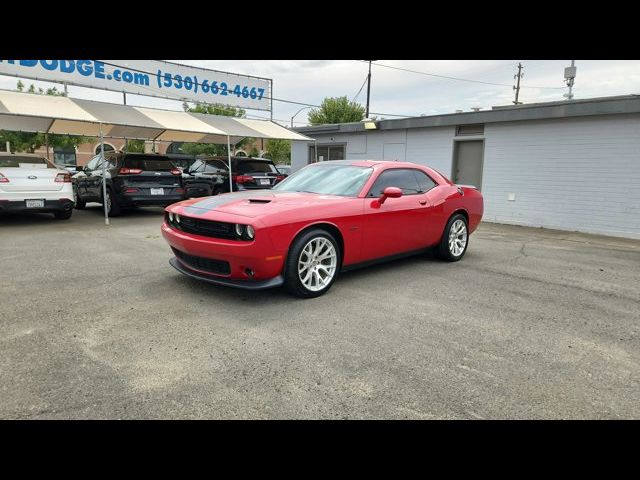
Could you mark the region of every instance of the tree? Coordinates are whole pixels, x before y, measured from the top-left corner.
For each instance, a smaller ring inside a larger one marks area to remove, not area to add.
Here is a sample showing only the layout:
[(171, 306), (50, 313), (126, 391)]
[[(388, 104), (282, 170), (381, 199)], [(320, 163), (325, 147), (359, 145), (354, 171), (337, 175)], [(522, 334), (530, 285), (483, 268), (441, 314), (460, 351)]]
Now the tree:
[[(32, 153), (47, 143), (48, 139), (48, 145), (56, 149), (72, 150), (80, 144), (90, 141), (88, 137), (56, 134), (49, 134), (47, 138), (43, 133), (38, 133), (7, 131), (0, 131), (0, 141), (4, 147), (8, 140), (14, 151)], [(33, 84), (27, 89), (28, 93), (41, 94), (53, 96), (67, 96), (65, 92), (58, 91), (56, 87), (49, 88), (45, 90), (40, 87), (37, 91)], [(23, 92), (25, 88), (24, 82), (17, 81), (17, 90)]]
[(145, 141), (143, 140), (129, 139), (127, 142), (126, 147), (126, 151), (132, 153), (144, 153), (145, 149)]
[[(186, 100), (183, 104), (183, 109), (188, 112), (244, 118), (247, 112), (242, 108), (238, 108), (221, 104), (208, 104), (196, 102), (192, 107)], [(181, 148), (183, 153), (191, 155), (209, 155), (216, 156), (227, 155), (227, 145), (203, 143), (184, 143)], [(253, 138), (246, 138), (236, 144), (236, 148), (240, 148), (244, 145), (253, 142)]]
[(364, 117), (365, 109), (362, 105), (351, 101), (345, 96), (333, 98), (329, 96), (323, 100), (319, 109), (312, 109), (308, 116), (309, 121), (312, 125), (357, 122), (361, 121)]
[(291, 143), (289, 140), (271, 139), (266, 142), (267, 153), (265, 153), (262, 157), (269, 158), (276, 163), (290, 164), (291, 160)]

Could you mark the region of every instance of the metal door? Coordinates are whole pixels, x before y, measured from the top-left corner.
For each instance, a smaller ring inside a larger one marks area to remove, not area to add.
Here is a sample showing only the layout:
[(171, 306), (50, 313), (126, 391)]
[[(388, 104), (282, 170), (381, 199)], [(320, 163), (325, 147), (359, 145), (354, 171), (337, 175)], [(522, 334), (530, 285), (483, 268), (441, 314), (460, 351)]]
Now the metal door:
[(452, 179), (455, 184), (472, 185), (476, 187), (480, 190), (482, 185), (483, 157), (484, 145), (483, 140), (472, 141), (456, 141)]

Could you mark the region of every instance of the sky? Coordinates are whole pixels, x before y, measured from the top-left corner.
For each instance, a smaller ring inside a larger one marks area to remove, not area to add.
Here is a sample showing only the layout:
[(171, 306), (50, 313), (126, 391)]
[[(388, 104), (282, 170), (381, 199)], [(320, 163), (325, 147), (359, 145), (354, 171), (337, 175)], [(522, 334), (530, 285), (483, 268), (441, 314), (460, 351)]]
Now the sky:
[[(494, 106), (512, 104), (518, 61), (524, 65), (519, 101), (529, 103), (564, 100), (568, 89), (564, 83), (564, 69), (572, 60), (378, 60), (373, 63), (372, 72), (370, 110), (378, 118), (399, 118), (396, 116), (414, 116), (453, 113), (457, 110), (469, 111), (476, 106), (486, 110)], [(274, 97), (306, 103), (319, 105), (325, 97), (346, 96), (353, 100), (365, 81), (369, 63), (355, 60), (171, 60), (176, 63), (274, 79)], [(573, 91), (575, 99), (631, 94), (640, 94), (640, 61), (602, 60), (576, 60), (577, 74)], [(118, 103), (123, 101), (120, 93), (69, 86), (69, 96)], [(132, 95), (128, 95), (127, 102), (131, 105), (181, 110), (181, 102), (177, 101)], [(289, 126), (292, 117), (302, 106), (274, 101), (273, 117), (278, 123)], [(383, 65), (484, 82), (506, 84), (501, 86), (435, 77), (388, 68)], [(14, 89), (17, 79), (0, 75), (0, 89)], [(309, 109), (305, 109), (295, 117), (294, 126), (306, 126)], [(247, 114), (252, 118), (269, 116), (269, 112), (248, 110)], [(356, 99), (364, 105), (366, 101), (366, 84)], [(28, 85), (32, 83), (45, 88), (55, 84), (23, 80)]]

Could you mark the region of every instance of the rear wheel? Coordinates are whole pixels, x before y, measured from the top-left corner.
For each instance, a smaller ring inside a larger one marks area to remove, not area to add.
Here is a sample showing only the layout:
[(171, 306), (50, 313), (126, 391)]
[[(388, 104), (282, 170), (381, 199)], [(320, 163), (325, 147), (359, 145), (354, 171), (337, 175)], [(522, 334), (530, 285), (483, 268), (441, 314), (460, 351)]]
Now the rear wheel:
[(321, 229), (314, 229), (298, 237), (293, 243), (288, 256), (285, 269), (285, 285), (291, 294), (304, 298), (310, 298), (317, 297), (327, 292), (337, 277), (339, 269), (340, 250), (338, 243), (330, 233)]
[(60, 211), (54, 212), (54, 217), (59, 220), (66, 220), (71, 218), (73, 211), (74, 210), (70, 209), (66, 211)]
[(438, 256), (443, 260), (452, 262), (460, 260), (466, 252), (468, 245), (469, 236), (468, 231), (468, 224), (466, 218), (461, 214), (455, 214), (448, 221), (443, 234), (438, 250)]

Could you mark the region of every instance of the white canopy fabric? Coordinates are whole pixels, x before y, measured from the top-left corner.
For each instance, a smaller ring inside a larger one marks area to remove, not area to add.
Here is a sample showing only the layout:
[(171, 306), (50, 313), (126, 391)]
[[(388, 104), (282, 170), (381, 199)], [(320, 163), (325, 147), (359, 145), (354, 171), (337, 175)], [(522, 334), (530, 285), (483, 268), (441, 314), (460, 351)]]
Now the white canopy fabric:
[(227, 143), (227, 136), (231, 143), (236, 143), (245, 137), (310, 141), (310, 138), (281, 126), (269, 120), (251, 120), (233, 117), (221, 116), (139, 107), (63, 97), (0, 90), (0, 129), (7, 130), (100, 137), (100, 124), (104, 137), (183, 142), (214, 143)]

